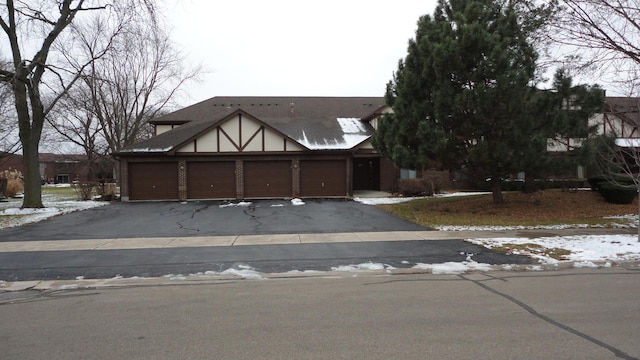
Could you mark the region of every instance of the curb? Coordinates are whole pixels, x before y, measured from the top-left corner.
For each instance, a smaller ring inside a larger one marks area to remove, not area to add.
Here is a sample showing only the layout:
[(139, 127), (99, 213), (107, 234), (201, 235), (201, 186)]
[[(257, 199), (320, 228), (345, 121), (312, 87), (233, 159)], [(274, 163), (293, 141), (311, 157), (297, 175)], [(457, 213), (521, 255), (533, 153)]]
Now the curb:
[[(237, 275), (219, 274), (205, 275), (201, 274), (183, 275), (167, 275), (160, 277), (138, 277), (126, 278), (118, 277), (107, 279), (46, 280), (40, 281), (22, 281), (10, 282), (0, 281), (0, 294), (30, 290), (41, 291), (56, 291), (90, 289), (155, 286), (193, 285), (226, 282), (269, 280), (276, 280), (316, 278), (332, 279), (365, 276), (420, 275), (422, 274), (441, 275), (445, 276), (471, 274), (481, 274), (491, 272), (544, 272), (577, 269), (593, 270), (611, 268), (621, 268), (627, 270), (640, 271), (640, 261), (603, 261), (575, 262), (571, 261), (552, 264), (540, 264), (514, 265), (516, 264), (490, 265), (489, 271), (479, 270), (457, 271), (449, 273), (434, 273), (432, 268), (404, 268), (373, 270), (325, 271), (297, 271), (282, 273), (257, 273), (257, 276), (245, 277)], [(4, 301), (0, 300), (0, 304)]]

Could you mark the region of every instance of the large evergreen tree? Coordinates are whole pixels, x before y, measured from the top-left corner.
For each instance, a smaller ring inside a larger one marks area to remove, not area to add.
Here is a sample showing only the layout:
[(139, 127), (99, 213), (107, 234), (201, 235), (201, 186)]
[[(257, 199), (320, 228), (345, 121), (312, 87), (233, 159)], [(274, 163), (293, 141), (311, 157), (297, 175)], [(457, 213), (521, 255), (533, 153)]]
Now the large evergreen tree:
[(534, 83), (537, 54), (528, 40), (533, 28), (521, 25), (525, 17), (516, 7), (519, 2), (494, 0), (440, 0), (433, 16), (426, 15), (420, 18), (415, 39), (410, 40), (406, 58), (401, 60), (392, 80), (387, 86), (386, 100), (394, 111), (381, 119), (374, 143), (381, 152), (403, 167), (425, 167), (434, 162), (448, 169), (464, 169), (476, 178), (489, 178), (495, 203), (502, 203), (501, 179), (511, 173), (521, 170), (523, 153), (531, 144), (532, 135), (529, 123), (533, 116), (536, 101)]

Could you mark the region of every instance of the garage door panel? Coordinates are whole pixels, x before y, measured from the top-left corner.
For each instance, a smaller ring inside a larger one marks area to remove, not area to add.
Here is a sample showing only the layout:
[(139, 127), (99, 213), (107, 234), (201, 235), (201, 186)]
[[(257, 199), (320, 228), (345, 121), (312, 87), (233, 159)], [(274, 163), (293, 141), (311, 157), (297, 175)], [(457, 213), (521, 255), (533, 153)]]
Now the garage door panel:
[(300, 188), (301, 196), (310, 197), (337, 196), (347, 196), (347, 185), (346, 160), (309, 160), (300, 162)]
[(243, 163), (244, 183), (244, 194), (246, 198), (261, 198), (290, 197), (292, 194), (292, 178), (291, 161), (246, 161)]
[(224, 162), (193, 162), (187, 163), (187, 197), (191, 199), (236, 198), (235, 162), (229, 161)]
[(178, 199), (178, 168), (177, 163), (173, 162), (168, 163), (164, 162), (156, 163), (129, 163), (129, 196), (131, 200), (173, 200)]

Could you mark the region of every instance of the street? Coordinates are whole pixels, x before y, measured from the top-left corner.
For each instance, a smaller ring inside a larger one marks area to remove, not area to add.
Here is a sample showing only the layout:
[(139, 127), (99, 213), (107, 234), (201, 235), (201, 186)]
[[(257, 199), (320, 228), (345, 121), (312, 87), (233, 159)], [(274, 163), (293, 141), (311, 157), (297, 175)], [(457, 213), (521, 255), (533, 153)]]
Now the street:
[(212, 279), (197, 281), (166, 281), (162, 284), (123, 287), (11, 292), (0, 293), (0, 356), (4, 359), (383, 359), (635, 359), (640, 357), (640, 344), (637, 340), (640, 328), (640, 269), (636, 267), (614, 267), (606, 269), (579, 269), (539, 272), (494, 272), (453, 275), (413, 274), (400, 275), (319, 273), (315, 275), (257, 280)]

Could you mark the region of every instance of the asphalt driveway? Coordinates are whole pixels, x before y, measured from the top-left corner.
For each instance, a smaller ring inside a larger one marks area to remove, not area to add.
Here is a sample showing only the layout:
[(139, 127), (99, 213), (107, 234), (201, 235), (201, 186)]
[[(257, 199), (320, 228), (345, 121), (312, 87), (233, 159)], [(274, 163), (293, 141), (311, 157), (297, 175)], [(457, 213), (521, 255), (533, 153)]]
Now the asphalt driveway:
[(219, 201), (167, 202), (112, 203), (106, 206), (59, 216), (42, 222), (9, 229), (0, 230), (0, 241), (60, 240), (153, 237), (213, 236), (224, 235), (273, 234), (400, 231), (427, 230), (428, 229), (395, 217), (373, 206), (345, 200), (311, 200), (302, 205), (295, 206), (288, 200), (259, 200), (247, 205)]

